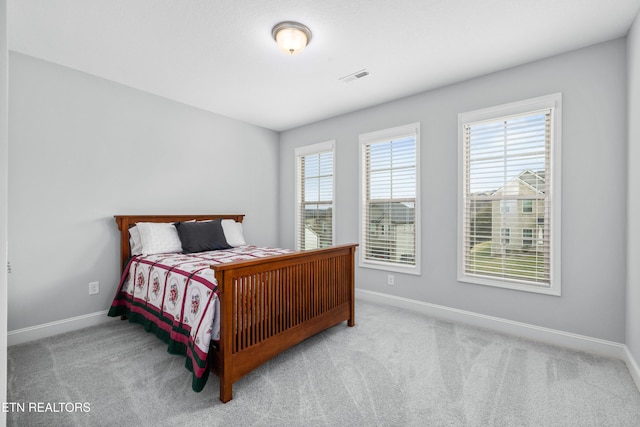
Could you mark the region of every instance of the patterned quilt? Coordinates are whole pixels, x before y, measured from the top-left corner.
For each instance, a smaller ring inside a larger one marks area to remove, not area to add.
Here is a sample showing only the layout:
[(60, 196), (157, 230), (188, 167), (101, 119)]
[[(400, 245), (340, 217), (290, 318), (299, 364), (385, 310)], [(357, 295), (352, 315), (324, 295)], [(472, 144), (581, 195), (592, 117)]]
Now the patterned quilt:
[(153, 332), (169, 345), (168, 351), (173, 354), (181, 354), (186, 356), (185, 366), (193, 373), (192, 384), (193, 391), (200, 392), (204, 387), (208, 377), (208, 355), (212, 341), (219, 341), (219, 313), (217, 293), (217, 283), (210, 265), (265, 257), (292, 252), (286, 249), (263, 248), (252, 246), (241, 246), (227, 250), (185, 254), (162, 254), (134, 256), (129, 262), (121, 279), (118, 290), (108, 314), (113, 317), (128, 316), (129, 321), (143, 324), (148, 332)]

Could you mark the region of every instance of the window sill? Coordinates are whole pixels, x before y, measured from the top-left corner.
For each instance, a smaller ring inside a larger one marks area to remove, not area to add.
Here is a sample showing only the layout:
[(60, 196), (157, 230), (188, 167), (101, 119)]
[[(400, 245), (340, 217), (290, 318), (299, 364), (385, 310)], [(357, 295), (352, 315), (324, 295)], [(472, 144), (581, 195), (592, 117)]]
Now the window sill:
[(421, 275), (419, 266), (404, 266), (399, 264), (380, 261), (365, 260), (361, 259), (359, 263), (359, 267), (364, 268), (381, 270), (399, 273), (402, 273), (414, 275)]
[(556, 296), (561, 296), (561, 290), (559, 284), (549, 286), (547, 285), (541, 285), (529, 284), (524, 282), (520, 283), (516, 282), (498, 280), (480, 276), (475, 276), (463, 274), (458, 274), (458, 282), (481, 285), (521, 291)]

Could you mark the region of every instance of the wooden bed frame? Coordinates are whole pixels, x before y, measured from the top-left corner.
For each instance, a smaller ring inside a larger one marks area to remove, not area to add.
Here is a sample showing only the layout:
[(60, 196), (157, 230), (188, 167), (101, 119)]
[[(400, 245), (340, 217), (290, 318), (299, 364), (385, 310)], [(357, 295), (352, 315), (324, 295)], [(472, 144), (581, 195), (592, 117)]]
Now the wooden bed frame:
[[(210, 266), (215, 271), (220, 301), (220, 341), (218, 350), (211, 348), (209, 355), (210, 369), (219, 377), (219, 399), (225, 403), (232, 399), (232, 384), (251, 371), (285, 350), (320, 332), (346, 320), (349, 327), (354, 325), (354, 257), (357, 244), (346, 244), (323, 249), (311, 250), (252, 260)], [(119, 215), (115, 216), (121, 235), (121, 269), (125, 268), (130, 255), (128, 230), (138, 222), (176, 222), (194, 220), (231, 219), (242, 222), (244, 215), (224, 215)]]

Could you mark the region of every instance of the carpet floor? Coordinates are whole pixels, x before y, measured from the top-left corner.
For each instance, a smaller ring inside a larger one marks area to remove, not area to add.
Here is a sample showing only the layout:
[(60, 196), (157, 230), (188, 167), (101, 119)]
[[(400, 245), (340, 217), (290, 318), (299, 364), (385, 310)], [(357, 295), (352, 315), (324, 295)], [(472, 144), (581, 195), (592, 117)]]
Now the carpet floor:
[(640, 394), (623, 361), (571, 350), (446, 321), (409, 311), (358, 300), (356, 304), (356, 326), (350, 329), (344, 322), (311, 338), (275, 358), (233, 384), (234, 399), (225, 405), (218, 400), (218, 379), (212, 375), (202, 393), (191, 391), (191, 375), (184, 367), (184, 357), (167, 354), (166, 345), (137, 324), (116, 320), (100, 325), (8, 348), (8, 402), (13, 402), (6, 419), (9, 426), (433, 426), (640, 426)]

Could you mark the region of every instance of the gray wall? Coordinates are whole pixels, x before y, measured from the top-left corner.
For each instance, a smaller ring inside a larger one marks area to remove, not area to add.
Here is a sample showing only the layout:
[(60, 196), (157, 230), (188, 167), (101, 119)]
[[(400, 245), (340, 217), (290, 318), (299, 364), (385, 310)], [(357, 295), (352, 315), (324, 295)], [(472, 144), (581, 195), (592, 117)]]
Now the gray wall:
[[(7, 129), (8, 117), (8, 62), (7, 39), (7, 7), (6, 0), (0, 0), (0, 402), (6, 402), (7, 368), (6, 346), (7, 342), (7, 247), (6, 243), (7, 235), (7, 181), (8, 175), (7, 171), (8, 163), (8, 133)], [(0, 412), (0, 425), (4, 425), (6, 421), (6, 413)]]
[[(281, 185), (280, 214), (281, 244), (291, 246), (294, 242), (294, 150), (296, 146), (335, 139), (337, 191), (335, 205), (338, 243), (358, 241), (358, 134), (419, 121), (421, 125), (422, 276), (395, 274), (395, 287), (386, 286), (386, 271), (357, 268), (357, 287), (441, 305), (617, 342), (625, 342), (626, 245), (626, 39), (619, 39), (424, 93), (288, 131), (281, 135)], [(548, 94), (563, 92), (563, 112), (562, 297), (556, 297), (462, 283), (456, 281), (457, 208), (457, 113)]]
[[(213, 114), (31, 57), (11, 52), (9, 58), (10, 85), (9, 100), (9, 208), (8, 221), (9, 257), (12, 267), (8, 285), (9, 310), (8, 329), (13, 330), (95, 312), (107, 309), (117, 286), (119, 267), (119, 234), (112, 215), (142, 213), (246, 213), (245, 233), (249, 242), (266, 245), (278, 245), (278, 136), (275, 132)], [(88, 284), (99, 280), (101, 287), (99, 296), (88, 296)]]
[(628, 120), (629, 124), (628, 141), (628, 184), (628, 249), (627, 258), (628, 262), (627, 293), (627, 300), (626, 343), (636, 362), (640, 364), (640, 225), (637, 220), (640, 216), (640, 156), (640, 123), (638, 119), (640, 115), (640, 15), (638, 15), (628, 37)]

